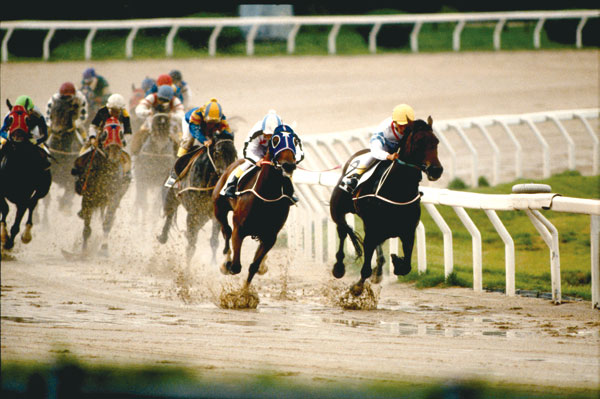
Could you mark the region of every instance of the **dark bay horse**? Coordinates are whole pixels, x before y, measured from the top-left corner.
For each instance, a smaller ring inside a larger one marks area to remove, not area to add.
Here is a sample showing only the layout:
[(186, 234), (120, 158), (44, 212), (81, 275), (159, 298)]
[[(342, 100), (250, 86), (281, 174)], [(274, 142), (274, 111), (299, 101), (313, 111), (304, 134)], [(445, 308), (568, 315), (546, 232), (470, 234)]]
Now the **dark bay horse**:
[[(179, 141), (176, 131), (176, 127), (169, 114), (163, 113), (157, 113), (151, 116), (150, 131), (139, 153), (134, 158), (133, 172), (135, 177), (136, 189), (136, 197), (135, 202), (137, 210), (141, 211), (142, 215), (145, 215), (148, 205), (147, 197), (149, 193), (156, 194), (155, 198), (151, 197), (150, 202), (156, 202), (160, 197), (161, 187), (164, 182), (164, 176), (168, 175), (170, 170), (176, 159), (176, 154)], [(160, 207), (155, 209), (159, 211)]]
[[(4, 249), (9, 250), (13, 248), (15, 239), (20, 230), (20, 225), (25, 212), (28, 211), (26, 229), (21, 238), (23, 243), (28, 243), (32, 240), (31, 231), (33, 224), (33, 213), (39, 200), (46, 196), (50, 188), (52, 180), (49, 163), (43, 150), (30, 142), (25, 131), (18, 130), (11, 133), (12, 139), (6, 142), (0, 150), (0, 237)], [(9, 212), (8, 200), (17, 206), (17, 213), (9, 234), (6, 228), (6, 219)]]
[[(242, 160), (230, 166), (217, 183), (212, 195), (215, 216), (221, 225), (221, 231), (225, 240), (225, 246), (223, 252), (226, 256), (226, 260), (221, 269), (222, 273), (235, 274), (241, 273), (241, 249), (244, 238), (250, 236), (258, 240), (259, 244), (249, 268), (248, 276), (245, 284), (245, 288), (249, 287), (265, 256), (275, 243), (279, 232), (287, 219), (290, 206), (295, 202), (285, 192), (286, 185), (290, 184), (290, 178), (296, 167), (295, 150), (295, 143), (289, 138), (293, 132), (287, 125), (276, 129), (269, 143), (269, 149), (268, 158), (262, 162), (260, 167), (253, 168), (244, 176), (240, 177), (238, 185), (239, 195), (233, 199), (221, 196), (220, 192), (229, 175)], [(229, 224), (228, 217), (229, 211), (233, 211), (233, 230)], [(230, 239), (233, 247), (233, 259), (231, 258)]]
[[(186, 251), (188, 263), (190, 262), (195, 252), (198, 232), (209, 220), (213, 219), (213, 207), (211, 195), (217, 181), (223, 173), (237, 158), (237, 152), (232, 137), (228, 134), (216, 134), (213, 144), (208, 147), (200, 147), (179, 158), (174, 167), (174, 175), (179, 176), (172, 187), (163, 186), (163, 211), (166, 218), (161, 233), (158, 237), (159, 242), (164, 244), (168, 239), (168, 233), (180, 203), (187, 210), (187, 230), (186, 234), (188, 243)], [(218, 224), (213, 220), (213, 228), (210, 243), (212, 251), (213, 260), (215, 260), (218, 241)]]
[(58, 101), (52, 108), (50, 135), (47, 145), (51, 154), (53, 159), (51, 169), (53, 177), (53, 182), (64, 189), (63, 195), (59, 200), (59, 209), (64, 210), (69, 210), (75, 193), (73, 189), (74, 179), (71, 173), (72, 166), (79, 154), (83, 141), (78, 132), (74, 123), (73, 118), (77, 111), (69, 102), (63, 101)]
[[(121, 200), (128, 188), (130, 179), (125, 173), (124, 166), (127, 162), (129, 157), (122, 149), (121, 133), (122, 127), (116, 118), (109, 118), (104, 126), (104, 130), (99, 140), (104, 143), (102, 147), (94, 147), (89, 151), (80, 156), (75, 162), (75, 169), (80, 173), (75, 185), (77, 193), (82, 196), (81, 209), (78, 214), (84, 221), (82, 250), (86, 252), (89, 237), (91, 236), (91, 221), (94, 211), (100, 210), (103, 218), (103, 242), (101, 248), (101, 254), (108, 255), (108, 236), (112, 228), (117, 210)], [(106, 134), (106, 140), (102, 139)]]
[[(337, 279), (345, 275), (344, 254), (344, 239), (349, 235), (358, 255), (364, 256), (360, 280), (352, 286), (351, 291), (356, 297), (361, 294), (366, 280), (372, 275), (371, 260), (376, 248), (378, 254), (375, 283), (380, 282), (384, 260), (381, 246), (386, 239), (400, 237), (404, 256), (391, 255), (395, 275), (405, 275), (411, 271), (411, 258), (414, 242), (415, 230), (420, 219), (420, 198), (419, 185), (423, 171), (431, 182), (441, 178), (443, 168), (438, 158), (437, 149), (439, 141), (432, 130), (432, 120), (429, 116), (427, 123), (422, 120), (410, 121), (403, 137), (399, 151), (399, 158), (393, 161), (387, 160), (375, 164), (373, 173), (365, 182), (360, 184), (352, 195), (341, 189), (339, 185), (352, 159), (369, 150), (363, 150), (352, 156), (345, 166), (340, 181), (333, 191), (330, 200), (330, 214), (337, 227), (340, 243), (332, 273)], [(364, 222), (364, 240), (361, 240), (346, 222), (344, 216), (349, 213), (357, 214)]]

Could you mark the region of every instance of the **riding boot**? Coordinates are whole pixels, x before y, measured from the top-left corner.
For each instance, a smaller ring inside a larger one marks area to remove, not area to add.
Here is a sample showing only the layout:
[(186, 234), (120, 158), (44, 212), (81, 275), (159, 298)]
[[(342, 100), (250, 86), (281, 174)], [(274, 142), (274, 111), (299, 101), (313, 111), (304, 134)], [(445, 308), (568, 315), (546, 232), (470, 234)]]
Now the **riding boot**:
[(340, 188), (347, 192), (351, 194), (353, 194), (357, 187), (359, 181), (359, 177), (361, 177), (357, 174), (354, 174), (349, 176), (342, 181), (340, 185)]
[(238, 180), (238, 177), (234, 176), (232, 180), (228, 183), (222, 195), (228, 198), (235, 198), (236, 196), (236, 192)]

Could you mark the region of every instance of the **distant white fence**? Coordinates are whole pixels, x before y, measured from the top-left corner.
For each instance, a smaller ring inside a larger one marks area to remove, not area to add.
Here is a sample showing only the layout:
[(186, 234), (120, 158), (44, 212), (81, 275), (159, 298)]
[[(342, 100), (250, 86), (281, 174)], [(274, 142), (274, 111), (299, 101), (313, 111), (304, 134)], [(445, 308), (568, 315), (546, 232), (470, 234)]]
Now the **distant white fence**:
[(456, 23), (453, 33), (453, 51), (459, 51), (461, 46), (461, 34), (467, 23), (495, 22), (493, 37), (494, 50), (501, 50), (501, 34), (504, 27), (509, 21), (537, 21), (533, 34), (533, 44), (536, 49), (541, 45), (541, 32), (545, 21), (555, 19), (578, 19), (575, 44), (577, 48), (582, 48), (582, 31), (589, 18), (600, 18), (600, 10), (567, 10), (563, 11), (531, 11), (472, 13), (411, 14), (395, 15), (329, 16), (306, 17), (300, 16), (227, 18), (191, 18), (103, 21), (0, 21), (0, 29), (7, 31), (2, 41), (1, 49), (3, 62), (8, 61), (8, 43), (14, 31), (18, 29), (48, 31), (43, 41), (43, 60), (50, 59), (50, 44), (56, 30), (90, 30), (84, 42), (84, 55), (86, 60), (90, 60), (92, 56), (93, 40), (98, 30), (129, 30), (125, 46), (125, 56), (129, 58), (133, 57), (134, 39), (140, 29), (165, 28), (169, 29), (165, 42), (165, 55), (170, 58), (173, 54), (174, 40), (180, 28), (213, 28), (208, 43), (209, 56), (216, 55), (218, 38), (223, 28), (230, 27), (249, 28), (246, 38), (246, 55), (254, 55), (254, 42), (260, 26), (277, 25), (291, 26), (290, 32), (287, 37), (287, 53), (294, 53), (297, 34), (302, 26), (327, 25), (332, 26), (328, 39), (328, 52), (336, 55), (336, 39), (342, 25), (372, 25), (369, 35), (369, 50), (374, 54), (377, 50), (377, 35), (383, 25), (404, 24), (413, 25), (410, 37), (411, 51), (418, 52), (419, 46), (419, 33), (424, 23)]
[[(454, 267), (451, 229), (437, 210), (436, 205), (451, 206), (471, 235), (473, 251), (473, 290), (482, 290), (482, 245), (481, 234), (464, 209), (483, 209), (505, 245), (506, 295), (515, 295), (515, 250), (512, 238), (495, 211), (524, 210), (549, 248), (552, 283), (552, 298), (557, 303), (561, 302), (560, 264), (558, 231), (538, 210), (589, 214), (591, 218), (591, 253), (592, 307), (600, 307), (600, 200), (583, 199), (564, 197), (554, 193), (490, 195), (456, 191), (440, 188), (422, 186), (422, 204), (443, 234), (445, 275), (452, 273)], [(369, 128), (360, 131), (335, 133), (303, 137), (306, 160), (296, 172), (294, 178), (301, 200), (298, 207), (294, 207), (286, 228), (289, 246), (310, 260), (333, 265), (337, 248), (337, 233), (329, 215), (328, 203), (331, 190), (340, 176), (340, 167), (359, 147), (367, 147)], [(546, 117), (542, 119), (541, 114), (526, 114), (515, 116), (497, 116), (450, 121), (433, 122), (440, 138), (445, 127), (459, 125), (487, 126), (493, 121), (501, 125), (506, 132), (512, 132), (512, 125), (527, 125), (539, 142), (534, 142), (534, 146), (541, 147), (543, 156), (555, 160), (545, 150), (547, 142), (543, 132), (535, 126), (536, 121), (550, 121), (554, 124), (569, 119), (578, 120), (588, 134), (574, 140), (568, 133), (564, 136), (566, 129), (560, 129), (560, 136), (574, 147), (578, 145), (587, 151), (594, 151), (592, 173), (598, 175), (598, 133), (591, 130), (589, 119), (598, 119), (600, 110), (586, 110), (562, 111), (543, 113)], [(425, 272), (427, 263), (424, 225), (420, 223), (417, 229), (417, 255), (419, 272)], [(541, 165), (543, 178), (547, 175), (548, 167), (544, 160)], [(566, 169), (584, 166), (568, 160)], [(391, 240), (391, 251), (398, 251), (398, 240)], [(575, 152), (571, 146), (562, 144), (562, 150)], [(457, 143), (446, 139), (446, 145), (456, 148)], [(466, 133), (459, 138), (469, 143), (470, 138)], [(514, 144), (519, 142), (515, 136), (513, 140), (505, 140)], [(494, 152), (497, 157), (493, 159), (496, 164), (501, 154)], [(446, 165), (448, 160), (441, 155), (442, 164)], [(355, 218), (349, 217), (348, 221), (352, 226)], [(480, 146), (466, 145), (470, 150)], [(353, 252), (349, 245), (347, 251)], [(527, 147), (526, 151), (531, 152), (531, 148)]]

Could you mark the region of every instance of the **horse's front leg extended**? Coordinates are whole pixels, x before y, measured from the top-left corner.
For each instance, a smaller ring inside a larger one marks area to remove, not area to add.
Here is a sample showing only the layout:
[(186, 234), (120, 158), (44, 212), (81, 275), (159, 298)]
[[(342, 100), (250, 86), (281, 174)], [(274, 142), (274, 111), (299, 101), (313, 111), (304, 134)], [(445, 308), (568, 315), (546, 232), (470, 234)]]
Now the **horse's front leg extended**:
[(415, 234), (414, 230), (400, 236), (402, 243), (404, 257), (399, 257), (393, 254), (391, 255), (392, 263), (394, 266), (394, 275), (407, 275), (411, 270), (411, 261), (412, 253), (414, 245)]
[(82, 200), (82, 206), (81, 210), (80, 215), (84, 222), (84, 226), (82, 234), (83, 239), (82, 250), (85, 251), (87, 250), (87, 246), (88, 240), (92, 232), (91, 225), (92, 209), (92, 205), (90, 201), (85, 197)]
[(26, 244), (32, 241), (32, 234), (31, 232), (33, 224), (33, 213), (38, 201), (37, 198), (34, 198), (28, 209), (28, 217), (26, 223), (25, 231), (23, 233), (21, 237), (22, 242)]
[(228, 214), (231, 208), (229, 206), (226, 199), (220, 197), (214, 204), (214, 214), (217, 220), (221, 226), (221, 232), (225, 242), (223, 253), (229, 257), (230, 251), (230, 241), (232, 234), (232, 230), (229, 224), (228, 218)]
[(10, 230), (10, 233), (6, 239), (4, 246), (5, 249), (9, 250), (13, 248), (14, 244), (14, 240), (16, 236), (20, 230), (20, 224), (27, 208), (21, 204), (17, 206), (17, 211), (14, 222)]
[(362, 294), (364, 287), (364, 282), (372, 275), (371, 260), (376, 247), (376, 244), (373, 239), (369, 239), (369, 237), (365, 231), (364, 250), (364, 260), (363, 265), (361, 269), (361, 276), (360, 280), (351, 287), (351, 291), (354, 296), (359, 296)]
[(241, 272), (241, 250), (244, 236), (243, 238), (241, 234), (238, 227), (234, 225), (233, 231), (231, 237), (233, 252), (233, 259), (226, 264), (226, 269), (232, 274), (237, 274)]
[(264, 258), (268, 252), (274, 245), (276, 241), (276, 234), (272, 237), (262, 238), (259, 246), (256, 251), (253, 261), (250, 266), (247, 280), (245, 285), (247, 288), (250, 284), (255, 274), (257, 273)]
[(334, 265), (332, 272), (333, 276), (337, 278), (342, 278), (345, 274), (345, 266), (343, 262), (345, 256), (344, 251), (344, 247), (345, 241), (347, 234), (347, 230), (344, 225), (338, 224), (337, 226), (337, 230), (339, 241), (339, 246), (338, 250), (336, 254), (336, 262)]

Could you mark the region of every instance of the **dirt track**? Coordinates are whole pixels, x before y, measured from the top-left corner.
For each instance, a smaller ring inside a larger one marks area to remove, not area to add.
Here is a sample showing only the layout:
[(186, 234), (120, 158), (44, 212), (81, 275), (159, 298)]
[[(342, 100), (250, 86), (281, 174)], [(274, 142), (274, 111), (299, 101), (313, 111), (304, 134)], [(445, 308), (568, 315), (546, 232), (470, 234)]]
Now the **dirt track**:
[[(74, 206), (70, 214), (59, 213), (55, 202), (51, 204), (52, 225), (35, 225), (33, 242), (27, 246), (19, 242), (14, 252), (17, 261), (2, 261), (1, 334), (2, 359), (51, 359), (66, 350), (84, 361), (189, 365), (206, 376), (268, 371), (291, 380), (314, 382), (350, 380), (354, 382), (477, 378), (494, 382), (527, 384), (546, 387), (600, 388), (600, 314), (586, 302), (571, 302), (556, 307), (544, 299), (508, 298), (498, 293), (476, 293), (468, 289), (436, 289), (420, 290), (390, 282), (383, 283), (377, 311), (344, 311), (331, 302), (355, 277), (347, 276), (342, 283), (331, 280), (328, 265), (296, 264), (293, 255), (278, 251), (269, 258), (270, 272), (254, 279), (261, 301), (257, 311), (221, 310), (214, 304), (223, 286), (230, 285), (200, 248), (190, 269), (183, 267), (184, 234), (175, 231), (165, 247), (153, 240), (161, 221), (152, 217), (143, 222), (132, 214), (132, 188), (119, 211), (111, 257), (68, 262), (61, 256), (60, 249), (76, 250), (82, 227)], [(128, 94), (131, 84), (178, 67), (194, 89), (196, 99), (219, 98), (229, 116), (241, 116), (246, 122), (238, 122), (237, 144), (241, 146), (247, 127), (273, 107), (289, 121), (295, 121), (299, 132), (306, 134), (348, 129), (375, 124), (387, 116), (396, 102), (410, 102), (420, 117), (448, 118), (599, 106), (598, 51), (541, 52), (300, 58), (292, 57), (140, 62), (95, 62), (93, 66), (111, 82), (112, 90)], [(0, 96), (4, 100), (28, 92), (41, 107), (64, 80), (76, 81), (88, 63), (48, 64), (2, 64)], [(100, 227), (97, 222), (93, 229), (97, 238)]]

